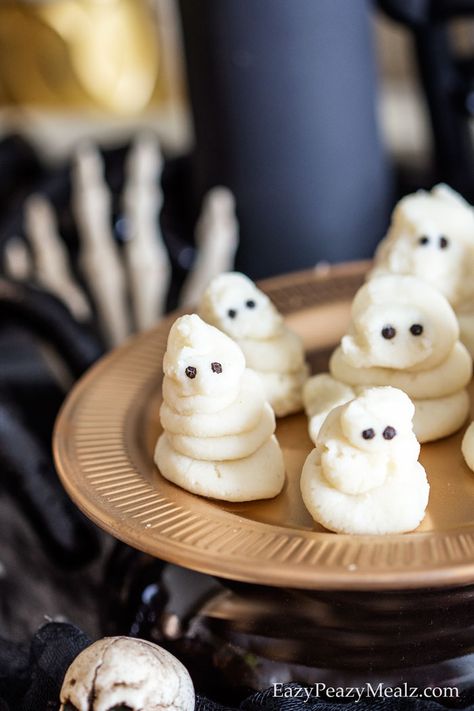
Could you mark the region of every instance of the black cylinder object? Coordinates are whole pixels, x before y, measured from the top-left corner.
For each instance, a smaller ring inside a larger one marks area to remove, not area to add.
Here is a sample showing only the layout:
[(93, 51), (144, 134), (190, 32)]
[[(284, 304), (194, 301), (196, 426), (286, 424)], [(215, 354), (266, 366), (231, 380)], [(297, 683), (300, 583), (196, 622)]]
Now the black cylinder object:
[(391, 206), (391, 174), (380, 139), (376, 116), (376, 82), (370, 22), (370, 5), (367, 1), (327, 0), (254, 0), (245, 3), (240, 0), (180, 0), (191, 102), (194, 116), (196, 140), (194, 173), (196, 202), (212, 184), (226, 184), (235, 194), (241, 229), (241, 243), (236, 266), (255, 278), (314, 265), (319, 260), (336, 261), (368, 256), (385, 231)]

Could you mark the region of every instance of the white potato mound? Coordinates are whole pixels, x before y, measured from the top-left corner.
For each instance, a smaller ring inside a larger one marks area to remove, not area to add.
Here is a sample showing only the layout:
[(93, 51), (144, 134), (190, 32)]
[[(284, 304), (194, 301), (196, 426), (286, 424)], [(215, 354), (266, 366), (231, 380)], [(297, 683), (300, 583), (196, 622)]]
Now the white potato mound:
[(364, 388), (379, 386), (391, 386), (403, 390), (415, 403), (415, 433), (420, 442), (432, 441), (451, 434), (461, 427), (468, 414), (469, 406), (466, 388), (472, 375), (472, 357), (459, 339), (459, 326), (453, 310), (443, 295), (428, 284), (415, 277), (398, 275), (386, 275), (372, 279), (358, 291), (353, 301), (349, 328), (330, 358), (329, 373), (312, 377), (305, 386), (304, 396), (305, 408), (309, 418), (309, 430), (312, 441), (316, 440), (325, 415), (334, 407), (350, 397), (350, 389), (355, 396)]
[(155, 452), (155, 461), (162, 475), (167, 479), (187, 490), (200, 495), (230, 501), (245, 501), (276, 496), (282, 489), (285, 478), (282, 452), (274, 436), (275, 420), (273, 409), (266, 400), (260, 378), (252, 371), (245, 368), (245, 360), (240, 347), (225, 334), (202, 320), (196, 314), (178, 318), (171, 328), (164, 360), (163, 403), (159, 413), (164, 431), (158, 440)]
[(355, 389), (337, 380), (327, 373), (323, 373), (313, 376), (307, 380), (303, 389), (303, 400), (306, 413), (309, 419), (308, 429), (310, 437), (315, 445), (322, 425), (332, 409), (344, 404), (354, 398), (356, 394)]
[(412, 419), (415, 408), (406, 394), (392, 387), (380, 387), (366, 390), (349, 402), (332, 410), (321, 427), (316, 447), (308, 456), (302, 470), (301, 489), (303, 500), (314, 520), (331, 530), (341, 533), (362, 534), (382, 534), (407, 532), (417, 527), (423, 518), (428, 501), (429, 487), (424, 469), (417, 460), (420, 448), (412, 429)]
[(383, 274), (403, 274), (415, 276), (426, 281), (442, 293), (455, 308), (472, 293), (473, 287), (471, 275), (474, 256), (474, 209), (460, 195), (446, 185), (441, 184), (436, 186), (429, 192), (420, 190), (400, 200), (393, 213), (390, 227), (387, 235), (378, 246), (375, 256), (373, 269), (369, 278)]
[[(382, 367), (425, 371), (442, 363), (449, 355), (459, 336), (459, 326), (455, 315), (447, 300), (434, 288), (414, 277), (389, 275), (368, 281), (356, 294), (351, 309), (351, 333), (342, 338), (341, 347), (346, 362), (354, 367)], [(383, 334), (384, 329), (392, 329), (393, 335)]]
[(258, 449), (273, 433), (275, 429), (275, 418), (273, 410), (268, 403), (264, 403), (260, 418), (254, 428), (247, 431), (239, 431), (224, 435), (212, 437), (212, 436), (196, 437), (187, 435), (167, 433), (168, 439), (173, 449), (191, 458), (211, 461), (215, 460), (222, 461), (247, 457)]
[(203, 296), (200, 306), (199, 312), (203, 319), (223, 331), (239, 344), (245, 356), (247, 366), (259, 374), (262, 380), (266, 396), (278, 417), (302, 410), (302, 387), (309, 373), (305, 359), (302, 341), (298, 336), (285, 326), (282, 317), (268, 297), (246, 276), (236, 272), (231, 272), (220, 275), (211, 281)]
[(445, 296), (455, 311), (461, 325), (461, 340), (474, 358), (474, 283), (472, 277), (474, 266), (474, 209), (464, 198), (446, 185), (440, 183), (429, 192), (422, 190), (404, 197), (396, 206), (387, 236), (380, 243), (375, 253), (374, 267), (368, 275), (369, 279), (386, 274), (402, 274), (415, 276), (430, 284)]
[(464, 435), (462, 442), (462, 447), (461, 447), (463, 456), (468, 467), (474, 472), (474, 422), (472, 422), (467, 429)]
[(210, 461), (193, 459), (179, 453), (171, 447), (167, 436), (164, 432), (158, 440), (155, 452), (155, 460), (164, 476), (169, 480), (194, 494), (232, 502), (242, 502), (276, 497), (283, 487), (285, 479), (284, 465), (280, 447), (275, 437), (270, 437), (265, 443), (249, 456), (239, 459), (223, 461)]
[(265, 396), (269, 403), (271, 403), (276, 415), (280, 417), (297, 412), (302, 408), (302, 391), (310, 370), (305, 367), (298, 373), (259, 372), (258, 375), (262, 384)]
[(165, 399), (161, 405), (160, 416), (162, 425), (168, 433), (198, 437), (218, 437), (227, 435), (237, 432), (247, 432), (254, 429), (258, 424), (261, 417), (265, 401), (265, 397), (260, 379), (252, 370), (246, 369), (243, 374), (240, 385), (234, 400), (226, 407), (222, 408), (216, 412), (204, 412), (200, 411), (189, 414), (182, 414), (178, 412)]

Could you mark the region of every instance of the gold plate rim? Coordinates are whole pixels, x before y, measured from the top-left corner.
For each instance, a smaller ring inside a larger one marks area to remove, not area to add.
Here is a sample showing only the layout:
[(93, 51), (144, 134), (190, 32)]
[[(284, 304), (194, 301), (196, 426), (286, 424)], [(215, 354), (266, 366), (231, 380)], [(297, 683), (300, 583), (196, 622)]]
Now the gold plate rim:
[[(160, 493), (160, 489), (141, 476), (133, 449), (125, 436), (134, 412), (159, 373), (159, 361), (170, 325), (177, 316), (174, 312), (151, 331), (134, 337), (121, 347), (104, 357), (81, 378), (64, 403), (57, 420), (53, 437), (53, 452), (59, 476), (65, 489), (81, 510), (99, 526), (120, 540), (153, 556), (215, 576), (256, 584), (316, 590), (401, 590), (468, 585), (474, 582), (474, 527), (465, 526), (447, 531), (414, 532), (408, 535), (386, 536), (353, 536), (291, 528), (247, 519), (214, 506), (213, 515), (201, 516)], [(352, 262), (331, 267), (327, 272), (312, 270), (269, 279), (260, 284), (285, 314), (314, 305), (315, 298), (326, 304), (339, 297), (341, 287), (354, 291), (367, 269), (368, 262)], [(131, 513), (127, 508), (127, 499), (139, 496), (144, 512), (152, 505), (161, 513), (153, 526), (140, 521), (140, 505)]]

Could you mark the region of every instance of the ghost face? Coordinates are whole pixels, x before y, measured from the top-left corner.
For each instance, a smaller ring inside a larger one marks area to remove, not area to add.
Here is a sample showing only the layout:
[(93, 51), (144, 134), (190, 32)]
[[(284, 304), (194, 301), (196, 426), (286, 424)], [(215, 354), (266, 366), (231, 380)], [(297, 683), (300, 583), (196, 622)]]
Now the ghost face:
[(410, 274), (426, 281), (437, 288), (452, 302), (456, 302), (459, 294), (463, 288), (463, 281), (467, 260), (472, 259), (471, 250), (463, 241), (456, 239), (449, 235), (449, 229), (442, 230), (431, 222), (423, 222), (406, 225), (400, 233), (396, 242), (391, 246), (388, 264), (390, 270)]
[(203, 297), (200, 312), (205, 320), (222, 330), (234, 339), (267, 339), (279, 334), (282, 327), (282, 318), (268, 297), (256, 287), (254, 283), (242, 274), (236, 273), (228, 273), (219, 276), (211, 282)]
[(245, 361), (242, 351), (231, 339), (217, 329), (205, 323), (196, 315), (182, 317), (176, 321), (170, 332), (166, 352), (163, 363), (165, 375), (173, 381), (176, 394), (181, 397), (203, 396), (210, 397), (218, 397), (238, 388), (245, 366)]
[(439, 364), (449, 355), (460, 332), (455, 315), (445, 298), (426, 283), (413, 277), (391, 275), (374, 279), (359, 290), (353, 303), (350, 333), (341, 340), (341, 348), (348, 363), (355, 367), (382, 367), (396, 369), (426, 370)]
[(393, 456), (397, 451), (406, 448), (407, 437), (413, 438), (412, 421), (415, 409), (411, 401), (406, 394), (397, 389), (389, 387), (367, 389), (361, 396), (352, 401), (342, 410), (340, 421), (342, 431), (348, 442), (357, 449), (369, 453), (378, 453)]
[(350, 495), (362, 494), (382, 485), (388, 476), (399, 467), (405, 468), (413, 465), (418, 458), (420, 447), (412, 430), (412, 419), (414, 412), (414, 407), (407, 395), (398, 389), (387, 387), (365, 389), (359, 396), (347, 404), (333, 409), (325, 420), (318, 436), (317, 447), (321, 455), (321, 464), (326, 478), (337, 490)]
[(432, 353), (436, 336), (431, 321), (421, 309), (404, 305), (374, 305), (368, 308), (354, 323), (355, 335), (343, 338), (342, 346), (345, 354), (354, 358), (362, 365), (367, 365), (403, 369), (415, 366), (426, 361)]
[(391, 227), (384, 248), (380, 251), (381, 262), (393, 273), (411, 274), (428, 282), (442, 292), (451, 303), (455, 303), (461, 298), (474, 249), (474, 213), (472, 207), (456, 193), (445, 186), (437, 186), (429, 193), (420, 191), (403, 199), (395, 211)]
[[(218, 395), (237, 384), (238, 380), (235, 376), (234, 364), (229, 354), (220, 349), (210, 349), (202, 353), (198, 349), (185, 347), (179, 351), (176, 364), (173, 370), (173, 379), (178, 383), (180, 394), (184, 397), (195, 395), (204, 395), (209, 396)], [(171, 374), (169, 369), (167, 375)]]

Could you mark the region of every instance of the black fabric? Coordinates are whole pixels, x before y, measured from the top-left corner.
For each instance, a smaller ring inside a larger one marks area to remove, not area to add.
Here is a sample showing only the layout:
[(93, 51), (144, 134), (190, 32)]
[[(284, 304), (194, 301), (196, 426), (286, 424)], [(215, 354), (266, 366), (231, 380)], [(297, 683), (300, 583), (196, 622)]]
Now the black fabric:
[(74, 377), (79, 377), (103, 354), (103, 350), (95, 337), (85, 326), (78, 324), (64, 304), (54, 296), (36, 287), (7, 280), (2, 278), (0, 282), (0, 316), (3, 322), (7, 320), (12, 321), (27, 328), (40, 339), (48, 342), (57, 352), (68, 366)]
[[(30, 647), (0, 639), (0, 711), (58, 711), (60, 690), (66, 670), (78, 654), (90, 644), (91, 640), (80, 630), (71, 624), (61, 623), (48, 623), (39, 629), (33, 639)], [(367, 699), (359, 701), (337, 702), (325, 699), (313, 699), (308, 702), (296, 695), (296, 690), (300, 688), (298, 684), (284, 684), (281, 690), (292, 690), (293, 698), (276, 697), (272, 688), (257, 693), (244, 700), (240, 706), (240, 711), (366, 711), (371, 708), (380, 711), (442, 711), (446, 707), (434, 701), (415, 699)], [(196, 704), (196, 711), (232, 711), (229, 707), (224, 706), (197, 695)], [(474, 706), (470, 704), (463, 708), (473, 710)]]
[[(65, 672), (76, 656), (91, 643), (88, 637), (73, 625), (62, 623), (47, 623), (37, 632), (32, 641), (29, 653), (25, 653), (25, 648), (21, 645), (16, 646), (4, 640), (0, 640), (0, 704), (0, 711), (56, 711), (59, 707), (59, 695)], [(1, 652), (8, 648), (8, 654)]]
[(2, 398), (0, 394), (0, 491), (7, 491), (17, 502), (26, 514), (43, 544), (54, 560), (65, 567), (78, 567), (89, 562), (99, 554), (99, 539), (93, 526), (71, 502), (65, 494), (56, 475), (50, 453), (38, 440), (36, 436), (24, 426), (21, 417), (12, 401)]

